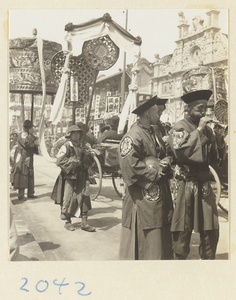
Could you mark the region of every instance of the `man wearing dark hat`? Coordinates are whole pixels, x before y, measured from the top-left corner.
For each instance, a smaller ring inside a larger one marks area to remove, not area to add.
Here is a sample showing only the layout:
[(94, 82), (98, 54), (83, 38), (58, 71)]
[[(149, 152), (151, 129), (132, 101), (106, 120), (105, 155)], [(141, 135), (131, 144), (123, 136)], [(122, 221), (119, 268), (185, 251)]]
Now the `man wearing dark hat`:
[(122, 229), (120, 249), (120, 259), (126, 259), (145, 260), (172, 259), (171, 240), (171, 235), (167, 225), (170, 224), (173, 208), (170, 190), (168, 184), (167, 175), (170, 169), (169, 162), (169, 158), (166, 158), (164, 149), (161, 149), (161, 141), (156, 139), (152, 126), (157, 123), (165, 106), (167, 99), (160, 99), (155, 96), (134, 110), (133, 113), (137, 114), (140, 118), (123, 137), (120, 143), (119, 152), (119, 160), (123, 178), (126, 186), (122, 214)]
[(80, 208), (82, 220), (81, 229), (90, 232), (96, 231), (94, 230), (96, 229), (88, 224), (87, 219), (88, 211), (91, 210), (91, 203), (89, 193), (89, 180), (88, 169), (92, 162), (92, 160), (89, 151), (86, 147), (82, 148), (82, 138), (84, 133), (82, 129), (76, 125), (69, 127), (66, 137), (68, 139), (60, 149), (57, 156), (57, 164), (61, 169), (61, 173), (57, 179), (52, 194), (51, 198), (61, 205), (61, 219), (65, 221), (65, 228), (70, 231), (74, 231), (75, 229), (71, 222), (71, 217), (74, 217), (79, 207)]
[(199, 90), (184, 95), (180, 98), (187, 104), (187, 113), (184, 118), (176, 123), (170, 133), (169, 142), (171, 148), (174, 154), (176, 161), (175, 177), (177, 181), (178, 187), (176, 203), (172, 220), (171, 230), (173, 234), (173, 248), (175, 259), (186, 259), (190, 251), (190, 242), (192, 230), (200, 233), (200, 241), (199, 252), (201, 259), (215, 259), (215, 254), (219, 236), (219, 230), (217, 208), (214, 194), (209, 183), (211, 179), (209, 168), (210, 163), (218, 160), (218, 156), (215, 139), (212, 130), (207, 124), (211, 120), (205, 116), (207, 107), (207, 103), (213, 92), (209, 90)]
[(38, 144), (37, 137), (33, 135), (34, 131), (32, 122), (29, 120), (25, 120), (23, 127), (23, 132), (19, 133), (17, 145), (14, 155), (14, 161), (12, 171), (12, 175), (11, 177), (12, 183), (15, 189), (18, 189), (18, 200), (25, 200), (24, 193), (25, 189), (27, 189), (27, 198), (37, 198), (34, 194), (34, 176), (33, 157), (33, 153), (38, 154)]
[[(94, 134), (93, 134), (89, 123), (86, 130), (86, 135), (85, 139), (86, 143), (90, 144), (92, 148), (96, 143), (97, 145), (98, 141)], [(76, 124), (76, 125), (83, 129), (84, 132), (85, 129), (85, 124), (81, 121)]]
[(124, 134), (118, 134), (117, 131), (118, 126), (119, 122), (119, 117), (117, 116), (113, 116), (110, 120), (107, 125), (102, 128), (103, 132), (99, 138), (98, 141), (100, 143), (104, 142), (107, 140), (118, 140), (118, 141), (122, 139), (123, 135)]

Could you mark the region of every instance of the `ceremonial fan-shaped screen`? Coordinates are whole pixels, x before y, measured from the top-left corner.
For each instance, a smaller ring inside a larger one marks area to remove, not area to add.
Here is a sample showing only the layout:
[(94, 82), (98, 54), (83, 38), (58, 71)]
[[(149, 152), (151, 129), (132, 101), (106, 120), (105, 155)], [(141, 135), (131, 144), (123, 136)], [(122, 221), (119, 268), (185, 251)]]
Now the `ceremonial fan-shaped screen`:
[(106, 70), (110, 68), (114, 65), (117, 60), (119, 56), (119, 49), (116, 44), (112, 41), (108, 35), (106, 35), (95, 39), (84, 42), (83, 46), (82, 53), (87, 64), (97, 71)]
[[(70, 92), (70, 77), (73, 76), (76, 80), (78, 84), (78, 92), (77, 107), (83, 107), (88, 100), (88, 89), (95, 79), (97, 71), (89, 66), (84, 59), (82, 55), (77, 56), (70, 56), (69, 66), (70, 72), (69, 81), (67, 86), (67, 90), (65, 104), (67, 105), (71, 105)], [(60, 81), (64, 66), (66, 57), (69, 51), (59, 51), (53, 58), (51, 64), (51, 68), (52, 72), (57, 80)]]
[[(83, 107), (86, 102), (88, 102), (88, 92), (89, 86), (93, 83), (96, 78), (98, 71), (102, 70), (106, 70), (113, 66), (117, 60), (119, 56), (119, 49), (116, 45), (110, 38), (108, 35), (84, 42), (82, 52), (82, 54), (78, 56), (71, 56), (69, 62), (69, 66), (70, 74), (68, 82), (67, 89), (65, 104), (71, 106), (72, 100), (76, 101), (76, 107)], [(51, 70), (53, 74), (59, 83), (62, 74), (65, 62), (66, 56), (68, 53), (68, 51), (60, 51), (52, 58), (51, 65)], [(72, 98), (71, 96), (71, 84), (73, 88)]]
[(219, 122), (223, 123), (227, 124), (228, 120), (228, 103), (224, 100), (218, 100), (216, 104), (214, 109), (215, 115), (218, 121), (221, 121)]

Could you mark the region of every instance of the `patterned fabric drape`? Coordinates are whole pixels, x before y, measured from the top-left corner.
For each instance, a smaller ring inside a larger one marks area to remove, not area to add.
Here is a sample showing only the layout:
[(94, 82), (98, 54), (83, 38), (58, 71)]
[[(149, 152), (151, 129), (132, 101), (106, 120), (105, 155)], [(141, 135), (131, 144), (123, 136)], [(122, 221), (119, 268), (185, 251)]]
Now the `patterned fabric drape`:
[(46, 79), (44, 66), (43, 49), (43, 42), (42, 38), (38, 37), (37, 38), (37, 45), (39, 61), (41, 77), (42, 81), (42, 108), (40, 120), (39, 125), (39, 144), (42, 155), (48, 160), (54, 161), (56, 159), (51, 158), (48, 153), (45, 142), (44, 134), (45, 130), (45, 127), (44, 120), (45, 122), (44, 113), (46, 101)]
[(132, 114), (132, 112), (137, 106), (137, 95), (138, 87), (137, 82), (138, 66), (139, 60), (141, 56), (140, 50), (138, 54), (134, 56), (134, 59), (132, 71), (131, 83), (129, 86), (129, 93), (126, 100), (121, 113), (120, 118), (118, 129), (119, 134), (124, 132), (124, 129), (128, 118), (128, 129), (127, 127), (128, 131), (132, 125), (137, 121), (137, 116), (136, 114)]
[(50, 116), (50, 120), (55, 126), (61, 119), (62, 115), (65, 101), (69, 74), (70, 74), (69, 65), (70, 56), (72, 55), (72, 52), (69, 52), (66, 57), (65, 63), (58, 90), (52, 108)]
[(135, 38), (110, 18), (111, 17), (107, 14), (108, 16), (104, 15), (104, 17), (84, 23), (79, 25), (67, 24), (66, 28), (65, 28), (68, 32), (65, 38), (65, 40), (71, 44), (72, 48), (72, 52), (74, 56), (80, 55), (84, 41), (89, 40), (100, 37), (105, 35), (109, 35), (110, 37), (118, 47), (126, 52), (132, 52), (137, 54), (139, 51), (139, 47), (141, 43), (140, 38)]

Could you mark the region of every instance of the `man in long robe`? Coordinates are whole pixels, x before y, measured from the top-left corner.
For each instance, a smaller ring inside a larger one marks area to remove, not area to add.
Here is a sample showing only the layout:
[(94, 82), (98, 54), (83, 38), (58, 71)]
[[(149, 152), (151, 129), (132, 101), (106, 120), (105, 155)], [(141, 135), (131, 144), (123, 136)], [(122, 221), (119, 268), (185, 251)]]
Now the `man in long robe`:
[(14, 162), (13, 162), (11, 179), (13, 187), (18, 190), (18, 200), (25, 200), (25, 189), (27, 189), (27, 198), (34, 198), (38, 197), (33, 194), (35, 193), (34, 186), (34, 168), (33, 155), (38, 153), (38, 141), (37, 137), (33, 134), (34, 132), (34, 128), (32, 122), (29, 120), (25, 120), (23, 126), (23, 131), (19, 134), (17, 144), (14, 155)]
[(169, 228), (173, 208), (171, 195), (166, 174), (170, 168), (170, 159), (165, 156), (165, 152), (162, 148), (165, 144), (157, 140), (151, 125), (155, 125), (160, 117), (165, 105), (167, 99), (160, 99), (155, 96), (137, 108), (133, 112), (140, 116), (139, 121), (132, 126), (122, 139), (120, 144), (119, 155), (120, 166), (126, 187), (123, 205), (122, 218), (122, 228), (120, 248), (120, 258), (128, 260), (144, 260), (167, 259), (172, 259), (171, 240), (171, 236)]
[(176, 123), (170, 133), (169, 140), (169, 144), (174, 154), (176, 161), (175, 177), (177, 181), (178, 188), (171, 228), (173, 235), (173, 250), (175, 259), (186, 259), (190, 251), (190, 243), (191, 235), (193, 230), (200, 233), (200, 239), (199, 252), (201, 259), (215, 259), (215, 254), (219, 236), (219, 230), (217, 209), (215, 196), (209, 182), (212, 178), (209, 168), (209, 164), (213, 162), (217, 162), (218, 156), (215, 138), (211, 129), (207, 124), (211, 120), (205, 116), (207, 106), (207, 102), (212, 94), (211, 90), (199, 90), (184, 95), (180, 98), (187, 104), (187, 113), (184, 118)]

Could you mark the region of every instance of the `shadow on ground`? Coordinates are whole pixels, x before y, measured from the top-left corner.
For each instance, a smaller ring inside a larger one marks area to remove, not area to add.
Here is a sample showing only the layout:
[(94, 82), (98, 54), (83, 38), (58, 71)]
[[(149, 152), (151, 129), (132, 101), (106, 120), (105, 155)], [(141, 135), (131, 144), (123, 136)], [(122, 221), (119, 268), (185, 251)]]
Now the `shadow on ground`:
[(60, 244), (55, 244), (52, 242), (40, 242), (38, 243), (40, 247), (42, 250), (43, 251), (52, 250), (56, 249), (60, 247)]
[(21, 204), (25, 202), (27, 199), (26, 198), (23, 200), (19, 200), (18, 198), (14, 200), (11, 200), (12, 204), (15, 205)]
[(113, 186), (111, 187), (102, 187), (100, 194), (101, 195), (108, 197), (112, 198), (110, 199), (122, 200), (120, 196), (118, 196)]
[(228, 253), (222, 253), (220, 254), (216, 254), (216, 260), (228, 260)]
[(13, 261), (38, 261), (40, 260), (34, 257), (30, 257), (30, 258), (24, 255), (20, 254), (18, 254), (14, 259)]
[(119, 219), (116, 217), (101, 217), (103, 218), (94, 219), (90, 219), (89, 217), (88, 221), (89, 225), (94, 226), (92, 227), (98, 228), (103, 231), (106, 231), (117, 225), (121, 223), (121, 219)]
[[(24, 198), (26, 199), (20, 200), (18, 198), (11, 200), (12, 204), (15, 205), (24, 203), (26, 201), (31, 201), (31, 203), (36, 203), (40, 201), (40, 202), (44, 201), (48, 201), (48, 199), (51, 200), (51, 192), (46, 193), (37, 195), (37, 198), (33, 199), (27, 198), (28, 197)], [(11, 195), (11, 197), (16, 196), (17, 198), (17, 195)]]
[(24, 234), (26, 235), (22, 235), (18, 236), (18, 240), (19, 246), (23, 246), (27, 244), (35, 241), (35, 240), (32, 234)]
[(98, 208), (94, 208), (89, 212), (89, 216), (97, 215), (98, 214), (109, 213), (113, 213), (118, 210), (116, 209), (118, 208), (114, 207), (110, 206), (112, 207), (107, 207), (101, 208), (103, 207)]

